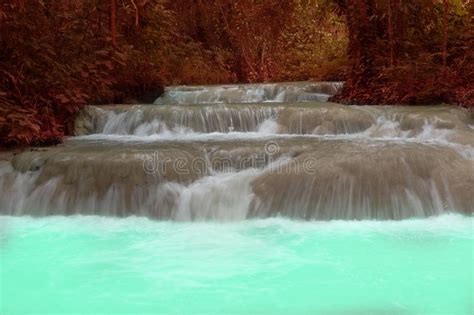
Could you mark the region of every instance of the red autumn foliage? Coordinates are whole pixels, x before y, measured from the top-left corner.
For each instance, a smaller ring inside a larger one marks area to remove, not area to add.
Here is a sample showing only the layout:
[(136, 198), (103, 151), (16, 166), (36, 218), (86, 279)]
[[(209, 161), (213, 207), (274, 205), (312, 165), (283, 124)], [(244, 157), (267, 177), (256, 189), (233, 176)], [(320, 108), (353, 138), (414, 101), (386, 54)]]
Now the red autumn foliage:
[(347, 103), (368, 104), (419, 104), (444, 102), (472, 106), (474, 98), (473, 39), (473, 2), (465, 0), (425, 0), (405, 2), (400, 0), (225, 0), (200, 1), (174, 0), (126, 0), (122, 1), (78, 0), (11, 0), (0, 3), (0, 146), (54, 144), (70, 133), (75, 114), (83, 104), (150, 102), (160, 93), (162, 85), (299, 80), (347, 80), (343, 93), (336, 100)]
[[(329, 12), (321, 23), (315, 23), (314, 16), (323, 12), (323, 8), (314, 5), (323, 0), (210, 1), (134, 0), (117, 1), (81, 0), (74, 1), (58, 0), (10, 0), (0, 4), (1, 33), (0, 72), (0, 146), (56, 143), (70, 132), (75, 114), (82, 105), (89, 103), (116, 103), (140, 101), (150, 102), (158, 95), (163, 84), (216, 83), (267, 80), (288, 80), (320, 78), (316, 67), (324, 69), (326, 60), (330, 66), (320, 73), (333, 77), (344, 64), (345, 27), (341, 18)], [(320, 37), (328, 37), (329, 30), (340, 30), (339, 35), (332, 37), (331, 49), (324, 49), (325, 43), (315, 38), (303, 37), (301, 30), (318, 28)], [(307, 70), (292, 71), (286, 64)], [(303, 54), (294, 54), (302, 48)]]
[[(0, 78), (0, 145), (39, 144), (49, 144), (58, 142), (70, 130), (73, 118), (79, 107), (92, 99), (101, 100), (111, 99), (114, 94), (111, 88), (115, 82), (113, 71), (119, 68), (126, 60), (126, 55), (114, 49), (98, 36), (104, 29), (102, 25), (91, 26), (87, 23), (90, 16), (94, 14), (100, 15), (100, 8), (68, 2), (11, 1), (2, 5), (0, 14), (2, 19)], [(71, 12), (76, 12), (73, 19)]]
[(474, 2), (464, 0), (423, 0), (406, 2), (398, 0), (342, 0), (337, 2), (346, 17), (349, 30), (349, 44), (348, 49), (351, 66), (350, 74), (343, 91), (335, 100), (347, 103), (366, 104), (431, 104), (448, 103), (474, 107), (474, 30), (473, 26)]

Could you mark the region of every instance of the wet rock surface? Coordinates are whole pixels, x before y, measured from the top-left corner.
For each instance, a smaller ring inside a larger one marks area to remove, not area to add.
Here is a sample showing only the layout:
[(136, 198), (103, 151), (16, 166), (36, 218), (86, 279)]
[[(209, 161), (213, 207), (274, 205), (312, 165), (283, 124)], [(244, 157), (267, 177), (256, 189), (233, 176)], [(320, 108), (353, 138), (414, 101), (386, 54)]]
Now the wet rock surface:
[(282, 83), (280, 84), (169, 88), (155, 105), (132, 105), (86, 106), (76, 120), (76, 136), (55, 147), (0, 154), (0, 213), (12, 215), (94, 214), (116, 216), (136, 215), (169, 220), (242, 220), (248, 218), (282, 216), (307, 220), (356, 219), (398, 219), (433, 216), (451, 211), (471, 215), (474, 208), (474, 120), (471, 113), (465, 109), (446, 106), (346, 106), (313, 99), (338, 92), (339, 83)]

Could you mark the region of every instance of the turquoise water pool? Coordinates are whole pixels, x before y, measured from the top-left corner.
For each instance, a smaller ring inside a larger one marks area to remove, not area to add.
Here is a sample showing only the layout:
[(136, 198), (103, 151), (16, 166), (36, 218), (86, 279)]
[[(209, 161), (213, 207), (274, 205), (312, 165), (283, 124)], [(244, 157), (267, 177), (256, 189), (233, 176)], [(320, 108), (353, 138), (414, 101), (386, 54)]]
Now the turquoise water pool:
[(473, 314), (473, 275), (474, 227), (472, 218), (455, 215), (445, 215), (436, 218), (391, 222), (362, 221), (302, 222), (280, 219), (253, 220), (236, 223), (183, 223), (157, 222), (142, 218), (66, 217), (33, 218), (25, 217), (0, 217), (0, 281), (0, 314), (48, 313), (80, 313), (247, 314)]

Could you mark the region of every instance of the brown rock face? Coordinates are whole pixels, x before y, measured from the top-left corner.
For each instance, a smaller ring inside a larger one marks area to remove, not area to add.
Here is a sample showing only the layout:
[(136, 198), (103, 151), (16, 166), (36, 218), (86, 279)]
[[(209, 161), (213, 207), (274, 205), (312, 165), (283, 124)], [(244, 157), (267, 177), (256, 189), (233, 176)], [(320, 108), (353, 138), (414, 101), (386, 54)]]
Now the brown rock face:
[[(336, 84), (291, 83), (281, 84), (170, 88), (161, 100), (167, 104), (91, 106), (85, 107), (75, 122), (77, 137), (68, 140), (60, 146), (0, 156), (0, 213), (12, 215), (52, 215), (89, 214), (119, 216), (140, 215), (158, 219), (185, 220), (242, 220), (246, 218), (281, 216), (302, 219), (399, 219), (430, 216), (448, 212), (472, 214), (474, 209), (474, 120), (468, 110), (445, 106), (418, 107), (376, 106), (345, 106), (332, 103), (310, 101), (325, 94), (335, 93), (340, 86)], [(220, 104), (205, 104), (211, 99)]]
[(450, 149), (418, 144), (356, 143), (331, 142), (321, 142), (297, 157), (295, 162), (280, 171), (268, 171), (254, 180), (252, 186), (255, 196), (250, 209), (250, 216), (264, 217), (280, 215), (306, 219), (400, 219), (410, 217), (423, 217), (449, 211), (456, 211), (471, 214), (474, 208), (474, 161), (467, 160)]

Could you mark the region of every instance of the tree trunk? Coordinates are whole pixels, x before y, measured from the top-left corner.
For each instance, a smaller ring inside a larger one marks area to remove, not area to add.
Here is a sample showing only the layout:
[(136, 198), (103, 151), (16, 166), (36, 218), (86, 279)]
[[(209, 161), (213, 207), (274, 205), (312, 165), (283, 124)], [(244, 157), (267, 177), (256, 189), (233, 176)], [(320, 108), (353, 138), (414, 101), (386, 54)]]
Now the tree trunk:
[(110, 13), (111, 27), (111, 35), (112, 43), (115, 47), (117, 44), (117, 39), (116, 20), (116, 0), (111, 0), (111, 9)]
[(349, 52), (350, 58), (353, 62), (353, 68), (352, 66), (353, 76), (351, 77), (357, 78), (359, 84), (365, 82), (364, 78), (370, 78), (374, 68), (374, 61), (373, 59), (376, 39), (377, 27), (370, 19), (371, 15), (373, 14), (374, 4), (374, 0), (349, 0), (346, 15), (349, 31)]
[(444, 7), (443, 18), (443, 27), (442, 48), (442, 60), (443, 66), (447, 66), (447, 57), (448, 53), (447, 53), (448, 33), (448, 21), (449, 1), (447, 0), (443, 0)]

